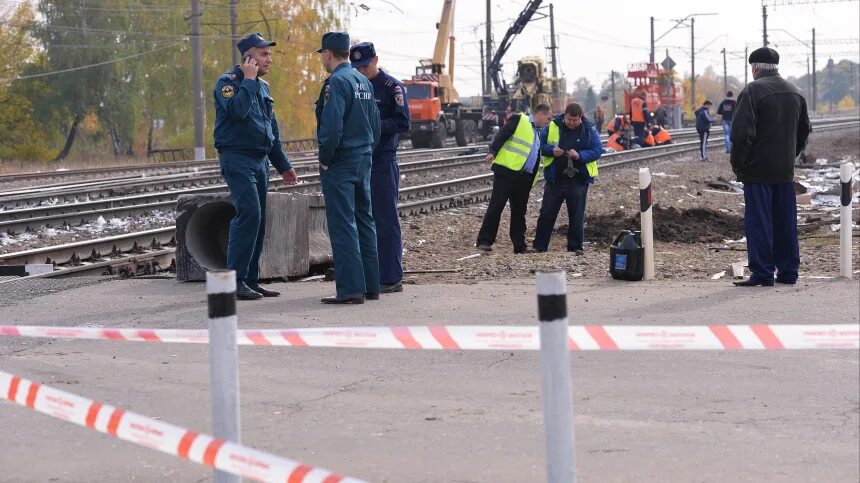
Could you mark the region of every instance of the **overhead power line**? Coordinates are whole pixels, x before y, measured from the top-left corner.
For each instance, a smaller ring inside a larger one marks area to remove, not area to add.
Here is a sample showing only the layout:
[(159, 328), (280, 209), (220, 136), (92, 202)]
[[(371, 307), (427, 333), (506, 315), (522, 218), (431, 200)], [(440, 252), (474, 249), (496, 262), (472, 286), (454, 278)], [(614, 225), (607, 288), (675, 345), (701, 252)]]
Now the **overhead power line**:
[(145, 52), (141, 52), (127, 56), (97, 63), (60, 70), (23, 76), (18, 76), (11, 78), (3, 79), (4, 81), (13, 80), (20, 80), (43, 77), (87, 69), (99, 66), (106, 65), (143, 56), (144, 55), (171, 48), (181, 43), (181, 40), (162, 47), (158, 47)]

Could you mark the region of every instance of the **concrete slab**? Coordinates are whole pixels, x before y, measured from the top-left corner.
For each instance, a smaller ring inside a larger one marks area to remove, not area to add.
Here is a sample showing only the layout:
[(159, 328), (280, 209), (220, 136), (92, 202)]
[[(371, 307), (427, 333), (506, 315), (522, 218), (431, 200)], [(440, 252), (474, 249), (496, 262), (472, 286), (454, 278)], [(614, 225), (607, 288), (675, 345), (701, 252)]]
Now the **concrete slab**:
[[(240, 349), (243, 442), (262, 449), (374, 482), (516, 482), (545, 480), (538, 353), (405, 351), (244, 347)], [(573, 353), (572, 357), (578, 469), (580, 482), (750, 481), (855, 482), (859, 479), (860, 372), (857, 351), (721, 353)], [(196, 430), (210, 430), (206, 346), (0, 338), (0, 369)], [(737, 289), (725, 281), (632, 283), (571, 279), (569, 297), (572, 323), (692, 325), (707, 323), (860, 323), (859, 282), (805, 281), (795, 287)], [(537, 324), (533, 280), (465, 285), (415, 285), (362, 306), (320, 306), (318, 299), (335, 291), (330, 282), (280, 284), (284, 297), (239, 304), (241, 328), (367, 325), (480, 324)], [(1, 402), (0, 468), (8, 481), (202, 481), (210, 477), (210, 470)], [(206, 317), (204, 285), (163, 280), (124, 280), (63, 291), (4, 306), (2, 323), (48, 325), (93, 324), (114, 327), (202, 328)]]

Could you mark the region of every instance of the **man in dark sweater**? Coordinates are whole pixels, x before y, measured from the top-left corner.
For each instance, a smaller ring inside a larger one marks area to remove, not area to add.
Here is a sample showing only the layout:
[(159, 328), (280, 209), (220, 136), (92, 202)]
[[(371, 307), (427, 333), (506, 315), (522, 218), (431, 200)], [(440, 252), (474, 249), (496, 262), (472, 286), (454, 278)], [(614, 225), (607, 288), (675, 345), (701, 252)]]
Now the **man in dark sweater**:
[(796, 283), (800, 261), (797, 234), (796, 201), (793, 183), (795, 158), (806, 145), (811, 128), (805, 100), (797, 88), (782, 78), (778, 71), (779, 55), (775, 50), (765, 47), (753, 51), (749, 58), (754, 80), (740, 93), (736, 110), (733, 116), (731, 135), (732, 146), (730, 158), (733, 171), (744, 185), (745, 211), (745, 225), (748, 253), (748, 265), (752, 274), (749, 280), (734, 283), (739, 286), (773, 286), (775, 270), (777, 283), (792, 284)]
[(513, 114), (491, 143), (487, 157), (487, 162), (492, 163), (493, 179), (493, 189), (487, 210), (477, 237), (476, 248), (489, 252), (496, 239), (501, 216), (506, 204), (510, 201), (510, 235), (515, 253), (528, 253), (532, 251), (527, 245), (525, 240), (526, 224), (526, 214), (530, 190), (536, 183), (541, 162), (540, 155), (540, 139), (538, 133), (549, 121), (551, 114), (550, 106), (544, 104), (540, 104), (533, 109), (532, 117), (522, 113)]
[(602, 156), (602, 145), (599, 133), (591, 122), (584, 117), (582, 105), (576, 103), (567, 104), (564, 114), (555, 118), (541, 132), (541, 151), (544, 157), (544, 168), (545, 188), (534, 243), (534, 251), (543, 252), (547, 251), (554, 226), (562, 203), (566, 203), (568, 214), (568, 225), (567, 250), (578, 255), (583, 255), (585, 210), (588, 188), (598, 176), (597, 161)]
[(707, 146), (710, 132), (710, 128), (715, 119), (713, 117), (710, 113), (710, 109), (713, 103), (709, 100), (705, 100), (702, 106), (695, 111), (696, 128), (700, 141), (700, 158), (703, 162), (709, 160), (707, 150)]
[(717, 114), (721, 116), (722, 125), (724, 136), (724, 141), (726, 153), (730, 153), (731, 149), (731, 142), (730, 137), (733, 114), (736, 109), (737, 103), (733, 98), (733, 91), (728, 91), (725, 98), (718, 107)]

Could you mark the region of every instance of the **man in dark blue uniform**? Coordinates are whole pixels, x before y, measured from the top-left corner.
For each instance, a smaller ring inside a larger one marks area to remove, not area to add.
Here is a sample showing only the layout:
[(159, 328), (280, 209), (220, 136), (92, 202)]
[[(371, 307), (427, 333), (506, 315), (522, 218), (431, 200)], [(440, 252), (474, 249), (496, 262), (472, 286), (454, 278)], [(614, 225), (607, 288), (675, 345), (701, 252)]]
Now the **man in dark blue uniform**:
[(397, 205), (399, 197), (399, 169), (396, 156), (399, 140), (399, 133), (408, 132), (410, 127), (410, 116), (403, 86), (399, 81), (378, 68), (378, 58), (373, 43), (363, 42), (352, 47), (350, 51), (352, 66), (371, 81), (377, 106), (380, 112), (381, 126), (380, 140), (373, 152), (371, 176), (371, 196), (376, 232), (380, 271), (381, 293), (402, 292), (402, 240)]
[(323, 298), (321, 302), (329, 304), (361, 304), (367, 299), (378, 300), (380, 289), (380, 278), (375, 225), (371, 209), (370, 178), (373, 151), (380, 138), (380, 117), (373, 94), (373, 87), (368, 79), (351, 67), (349, 60), (349, 34), (342, 32), (329, 32), (324, 35), (319, 53), (324, 67), (331, 75), (324, 83), (316, 103), (317, 133), (319, 149), (320, 175), (323, 193), (325, 198), (327, 222), (332, 248), (337, 292), (335, 296)]
[(269, 171), (268, 162), (272, 163), (287, 184), (297, 184), (297, 177), (283, 150), (277, 121), (273, 107), (274, 101), (270, 94), (268, 83), (260, 78), (268, 73), (272, 62), (270, 46), (274, 46), (276, 42), (265, 40), (258, 32), (241, 39), (236, 46), (243, 55), (242, 63), (220, 77), (213, 90), (216, 119), (214, 131), (215, 146), (219, 153), (220, 168), (229, 188), (236, 213), (230, 224), (227, 258), (227, 268), (236, 271), (237, 287), (237, 299), (248, 300), (279, 296), (278, 292), (262, 288), (259, 284), (259, 261), (265, 234), (265, 213)]

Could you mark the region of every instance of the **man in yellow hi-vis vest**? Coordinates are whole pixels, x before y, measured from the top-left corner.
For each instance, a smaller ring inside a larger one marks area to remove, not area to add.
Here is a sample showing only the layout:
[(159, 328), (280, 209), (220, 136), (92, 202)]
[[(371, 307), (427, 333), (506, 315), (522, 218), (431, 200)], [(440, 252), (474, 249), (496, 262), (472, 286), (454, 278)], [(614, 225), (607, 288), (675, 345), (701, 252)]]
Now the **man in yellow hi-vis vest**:
[(510, 225), (510, 235), (514, 248), (514, 253), (529, 253), (533, 251), (527, 244), (525, 239), (526, 223), (526, 215), (529, 193), (536, 182), (541, 164), (539, 131), (548, 123), (551, 116), (551, 108), (545, 104), (540, 104), (533, 109), (532, 117), (522, 113), (512, 115), (490, 145), (487, 161), (491, 163), (494, 174), (493, 191), (477, 239), (476, 245), (479, 250), (489, 251), (496, 239), (501, 216), (506, 204), (510, 201), (511, 220)]
[(602, 154), (602, 144), (598, 132), (593, 124), (585, 118), (582, 106), (575, 102), (567, 105), (564, 114), (553, 119), (541, 133), (545, 186), (534, 242), (534, 251), (543, 252), (548, 251), (551, 235), (562, 203), (566, 203), (568, 214), (568, 226), (567, 251), (583, 256), (585, 210), (588, 188), (598, 176), (597, 161)]

